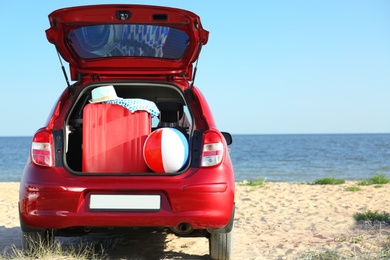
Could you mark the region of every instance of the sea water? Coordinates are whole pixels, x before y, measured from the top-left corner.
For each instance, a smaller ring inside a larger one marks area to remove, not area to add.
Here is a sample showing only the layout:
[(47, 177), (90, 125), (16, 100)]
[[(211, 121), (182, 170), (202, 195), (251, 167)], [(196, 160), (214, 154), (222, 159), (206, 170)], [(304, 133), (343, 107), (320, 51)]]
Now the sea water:
[(244, 179), (249, 180), (260, 178), (265, 178), (270, 181), (297, 182), (308, 182), (323, 178), (330, 177), (338, 178), (348, 180), (360, 180), (368, 178), (378, 174), (390, 175), (390, 134), (318, 134), (308, 135), (242, 135), (234, 136), (234, 142), (231, 146), (231, 155), (234, 165), (236, 178), (239, 182)]
[[(378, 174), (384, 174), (390, 177), (390, 134), (303, 134), (301, 135), (233, 135), (233, 143), (230, 147), (230, 152), (235, 172), (236, 181), (261, 179), (265, 178), (269, 181), (296, 182), (308, 182), (327, 177), (333, 177), (348, 180), (359, 180), (366, 179)], [(29, 154), (31, 137), (0, 137), (0, 182), (19, 182), (22, 175), (23, 169)]]
[(25, 164), (26, 164), (29, 153), (30, 146), (32, 138), (30, 137), (0, 137), (0, 182), (16, 182), (20, 181)]

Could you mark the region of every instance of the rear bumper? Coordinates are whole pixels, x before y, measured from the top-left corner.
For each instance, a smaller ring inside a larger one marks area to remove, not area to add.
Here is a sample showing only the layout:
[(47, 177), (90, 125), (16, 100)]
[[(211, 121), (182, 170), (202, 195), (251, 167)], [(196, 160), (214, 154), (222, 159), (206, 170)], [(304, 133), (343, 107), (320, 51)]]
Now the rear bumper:
[[(181, 178), (177, 177), (117, 177), (105, 178), (92, 177), (61, 178), (63, 182), (51, 182), (46, 179), (43, 183), (29, 181), (25, 178), (21, 181), (19, 208), (22, 228), (29, 228), (62, 229), (74, 227), (174, 227), (182, 223), (188, 223), (195, 229), (216, 229), (225, 227), (229, 222), (234, 206), (234, 182), (229, 179), (207, 179), (196, 177)], [(126, 210), (120, 209), (98, 210), (90, 208), (91, 195), (118, 195), (152, 195), (161, 197), (159, 209), (155, 210)]]

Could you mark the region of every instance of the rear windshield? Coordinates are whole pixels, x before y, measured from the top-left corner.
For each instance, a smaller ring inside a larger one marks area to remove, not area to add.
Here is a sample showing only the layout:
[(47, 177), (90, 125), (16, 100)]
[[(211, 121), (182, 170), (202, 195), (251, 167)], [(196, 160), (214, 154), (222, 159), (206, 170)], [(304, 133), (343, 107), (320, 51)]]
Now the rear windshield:
[(68, 35), (68, 40), (77, 54), (84, 59), (89, 59), (107, 57), (152, 57), (176, 60), (182, 57), (189, 43), (189, 36), (184, 32), (180, 30), (163, 26), (136, 24), (106, 24), (104, 25), (97, 25), (81, 27), (72, 31)]

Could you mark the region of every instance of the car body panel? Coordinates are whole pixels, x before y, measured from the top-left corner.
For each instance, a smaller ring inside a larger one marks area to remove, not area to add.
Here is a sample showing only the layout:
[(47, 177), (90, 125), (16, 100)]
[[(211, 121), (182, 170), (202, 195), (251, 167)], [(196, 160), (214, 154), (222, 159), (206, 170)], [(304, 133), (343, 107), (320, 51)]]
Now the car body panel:
[[(234, 200), (234, 178), (226, 178), (226, 176), (233, 176), (232, 168), (228, 160), (227, 165), (223, 164), (217, 168), (203, 169), (190, 169), (184, 174), (177, 176), (76, 176), (69, 173), (62, 167), (57, 167), (45, 169), (31, 163), (26, 166), (20, 188), (20, 212), (25, 225), (36, 228), (54, 228), (58, 229), (76, 226), (175, 226), (182, 222), (190, 223), (194, 228), (223, 228), (229, 221), (230, 217), (225, 211), (231, 212)], [(161, 210), (157, 212), (105, 211), (93, 211), (88, 208), (90, 194), (141, 194), (145, 195), (158, 194), (162, 199)]]

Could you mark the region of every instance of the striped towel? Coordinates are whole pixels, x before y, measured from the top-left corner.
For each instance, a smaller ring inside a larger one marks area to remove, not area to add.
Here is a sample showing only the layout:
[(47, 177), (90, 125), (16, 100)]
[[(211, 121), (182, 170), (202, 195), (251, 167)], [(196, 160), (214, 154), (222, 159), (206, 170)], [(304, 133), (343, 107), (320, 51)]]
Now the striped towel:
[(152, 117), (157, 116), (161, 113), (160, 112), (158, 108), (154, 102), (143, 99), (129, 99), (120, 98), (112, 100), (103, 102), (103, 103), (108, 104), (115, 104), (120, 105), (128, 109), (132, 113), (139, 110), (143, 110), (146, 111), (151, 114)]

